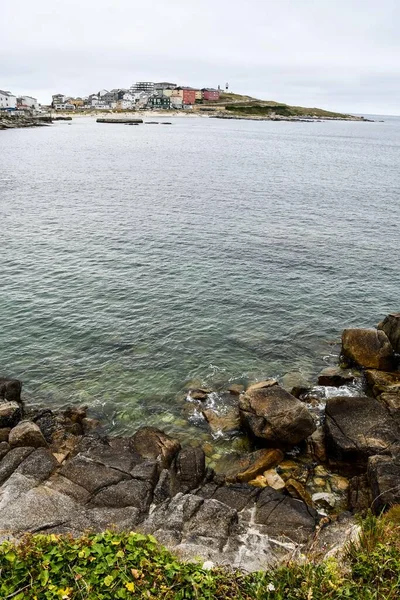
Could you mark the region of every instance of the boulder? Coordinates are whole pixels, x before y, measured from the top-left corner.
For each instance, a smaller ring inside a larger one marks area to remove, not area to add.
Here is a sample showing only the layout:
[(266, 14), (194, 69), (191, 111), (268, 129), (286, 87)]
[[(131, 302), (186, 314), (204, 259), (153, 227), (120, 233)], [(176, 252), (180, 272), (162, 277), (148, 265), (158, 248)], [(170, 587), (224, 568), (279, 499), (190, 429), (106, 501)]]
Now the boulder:
[(239, 512), (245, 508), (253, 505), (261, 491), (256, 488), (246, 483), (233, 483), (233, 484), (221, 486), (214, 490), (211, 497)]
[(285, 495), (270, 488), (264, 488), (259, 495), (256, 506), (255, 517), (255, 523), (263, 525), (266, 532), (269, 536), (289, 538), (292, 541), (298, 543), (304, 543), (308, 541), (313, 534), (318, 521), (318, 513), (312, 508), (300, 500), (295, 499)]
[(20, 381), (15, 379), (10, 379), (0, 378), (0, 398), (10, 402), (14, 402), (21, 403), (21, 395), (22, 385)]
[(354, 476), (349, 482), (348, 497), (348, 505), (349, 509), (358, 513), (365, 513), (371, 507), (372, 501), (372, 494), (366, 472), (362, 474)]
[(7, 428), (0, 428), (0, 443), (3, 442), (8, 442), (8, 437), (11, 430), (11, 428), (9, 427)]
[(238, 481), (239, 482), (247, 482), (253, 479), (267, 470), (278, 465), (284, 459), (284, 453), (278, 449), (261, 449), (248, 454), (244, 457), (240, 459), (240, 465), (241, 467), (239, 471), (233, 474), (229, 474), (226, 479), (230, 482)]
[(283, 388), (297, 398), (298, 398), (309, 391), (312, 385), (299, 371), (295, 371), (293, 372), (289, 372), (284, 375), (281, 380), (281, 384)]
[(308, 439), (307, 437), (307, 449), (308, 453), (318, 461), (323, 463), (327, 461), (326, 451), (325, 444), (325, 432), (323, 426), (318, 426), (318, 427)]
[(41, 447), (36, 449), (31, 453), (20, 463), (15, 472), (30, 478), (34, 479), (38, 482), (42, 482), (49, 478), (49, 477), (58, 465), (57, 461), (51, 452), (46, 448)]
[(9, 450), (1, 461), (0, 464), (0, 485), (2, 485), (11, 475), (25, 458), (35, 450), (31, 447), (27, 447), (25, 448), (17, 448)]
[(285, 482), (279, 474), (277, 473), (275, 469), (270, 469), (266, 471), (265, 471), (263, 475), (268, 486), (275, 490), (280, 491), (284, 490), (285, 486)]
[(246, 392), (252, 392), (260, 389), (264, 389), (277, 384), (277, 380), (272, 378), (271, 379), (265, 380), (258, 382), (252, 384), (247, 387)]
[(47, 443), (39, 427), (35, 423), (28, 421), (22, 421), (10, 431), (9, 438), (9, 443), (11, 447), (32, 447), (36, 448), (43, 447), (47, 447)]
[(14, 401), (8, 401), (0, 403), (0, 428), (11, 428), (18, 424), (18, 423), (22, 417), (22, 410), (21, 405)]
[(243, 385), (239, 384), (231, 384), (227, 389), (227, 391), (234, 395), (239, 396), (244, 390), (245, 389)]
[(239, 403), (242, 420), (249, 431), (257, 438), (262, 438), (270, 444), (285, 446), (293, 446), (310, 436), (315, 431), (316, 426), (310, 413), (304, 404), (277, 384), (273, 384), (266, 388), (256, 389), (252, 391), (248, 391), (240, 397)]
[(373, 498), (371, 508), (375, 514), (379, 514), (382, 510), (387, 509), (396, 504), (400, 504), (400, 460), (389, 456), (371, 456), (368, 461), (368, 470), (367, 472)]
[(101, 489), (116, 484), (125, 479), (131, 479), (129, 475), (117, 469), (111, 468), (104, 465), (83, 455), (80, 454), (64, 463), (59, 473), (74, 483), (81, 486), (91, 493), (95, 493)]
[(400, 421), (400, 392), (398, 393), (384, 393), (378, 396), (378, 400), (384, 405), (395, 420), (399, 423)]
[(150, 506), (152, 498), (152, 485), (148, 482), (135, 479), (121, 481), (114, 485), (109, 486), (102, 489), (92, 498), (91, 505), (119, 508), (132, 506), (138, 509), (142, 512), (146, 512)]
[(390, 454), (391, 448), (399, 440), (400, 432), (398, 427), (389, 413), (379, 401), (370, 397), (347, 397), (334, 397), (327, 400), (325, 427), (327, 454), (331, 462), (349, 470), (365, 469), (369, 457), (378, 454)]
[(157, 428), (151, 427), (141, 427), (134, 435), (131, 439), (131, 449), (143, 458), (152, 459), (156, 460), (161, 464), (162, 468), (168, 468), (179, 451), (181, 447), (178, 441), (172, 438)]
[(185, 493), (198, 487), (204, 478), (206, 470), (205, 463), (205, 456), (204, 451), (200, 448), (187, 447), (179, 451), (174, 463), (174, 471), (172, 495), (179, 492)]
[(239, 404), (237, 396), (226, 392), (224, 393), (212, 393), (208, 398), (204, 405), (199, 408), (208, 423), (212, 433), (216, 436), (226, 433), (230, 433), (240, 429), (240, 421)]
[(338, 367), (327, 367), (321, 371), (318, 377), (318, 385), (323, 386), (329, 386), (338, 387), (350, 384), (354, 381), (355, 375), (349, 370)]
[(377, 370), (366, 370), (365, 373), (366, 380), (369, 387), (373, 391), (374, 396), (378, 396), (382, 393), (400, 393), (400, 371), (395, 371), (389, 372)]
[(354, 328), (344, 330), (342, 336), (342, 356), (352, 364), (360, 365), (361, 367), (389, 371), (394, 369), (396, 362), (394, 352), (391, 344), (387, 336), (382, 330)]
[(4, 441), (0, 441), (0, 460), (7, 454), (10, 449), (8, 442)]
[(387, 316), (384, 320), (380, 322), (377, 326), (378, 329), (384, 331), (390, 341), (394, 351), (400, 354), (400, 313), (392, 313)]

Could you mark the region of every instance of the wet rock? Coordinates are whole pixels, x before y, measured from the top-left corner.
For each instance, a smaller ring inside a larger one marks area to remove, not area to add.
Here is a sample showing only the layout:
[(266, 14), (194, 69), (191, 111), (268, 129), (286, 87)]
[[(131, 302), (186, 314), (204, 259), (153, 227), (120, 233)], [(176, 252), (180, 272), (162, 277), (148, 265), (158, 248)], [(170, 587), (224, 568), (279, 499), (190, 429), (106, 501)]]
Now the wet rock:
[(318, 461), (323, 463), (327, 461), (326, 451), (325, 444), (325, 432), (323, 427), (319, 426), (307, 440), (307, 452)]
[(372, 494), (366, 473), (352, 477), (349, 482), (348, 497), (348, 501), (349, 509), (353, 510), (358, 513), (364, 513), (371, 507), (372, 501)]
[(100, 430), (102, 429), (102, 425), (98, 419), (90, 418), (86, 417), (82, 419), (81, 423), (84, 435), (85, 434), (90, 433), (90, 432)]
[(342, 369), (339, 367), (327, 367), (321, 371), (318, 377), (318, 385), (323, 386), (329, 386), (338, 387), (351, 384), (355, 380), (355, 375), (349, 370)]
[(343, 331), (342, 338), (342, 356), (350, 362), (361, 366), (367, 368), (390, 371), (395, 368), (395, 356), (389, 340), (386, 335), (382, 330), (370, 329), (363, 329), (347, 329)]
[(264, 525), (264, 529), (268, 535), (276, 537), (285, 537), (297, 543), (305, 543), (314, 532), (318, 519), (318, 515), (316, 511), (300, 500), (295, 499), (284, 495), (270, 488), (265, 488), (259, 495), (256, 506), (255, 519), (256, 523)]
[(373, 391), (374, 396), (378, 396), (382, 393), (395, 393), (400, 394), (400, 371), (393, 372), (389, 372), (374, 370), (366, 370), (365, 373), (366, 380), (369, 387)]
[(242, 420), (255, 437), (265, 439), (271, 444), (290, 446), (297, 444), (312, 434), (317, 428), (310, 413), (303, 403), (276, 384), (269, 387), (246, 392), (239, 400)]
[(371, 508), (375, 514), (379, 514), (382, 510), (387, 509), (396, 504), (400, 504), (400, 460), (387, 456), (371, 456), (368, 461), (368, 470), (367, 472), (373, 498)]
[(19, 448), (11, 449), (0, 462), (0, 485), (4, 483), (11, 475), (15, 471), (19, 465), (28, 455), (34, 451), (34, 448), (30, 447), (26, 448)]
[(116, 469), (110, 468), (84, 456), (79, 454), (79, 455), (69, 460), (61, 467), (60, 474), (80, 486), (84, 488), (91, 493), (95, 493), (102, 488), (116, 484), (124, 479), (130, 479), (130, 475)]
[(234, 395), (239, 396), (244, 390), (245, 389), (243, 385), (239, 384), (231, 384), (227, 389), (227, 391)]
[(8, 401), (0, 403), (0, 428), (11, 428), (18, 424), (18, 423), (22, 417), (22, 410), (21, 405), (14, 401)]
[(2, 399), (9, 402), (16, 402), (21, 404), (21, 395), (22, 385), (20, 381), (15, 379), (10, 379), (0, 378), (0, 400)]
[(281, 384), (283, 388), (297, 398), (299, 398), (303, 394), (307, 393), (313, 385), (299, 372), (289, 372), (282, 377)]
[(275, 470), (276, 469), (271, 469), (264, 472), (264, 477), (268, 486), (275, 490), (280, 491), (282, 491), (285, 487), (285, 482), (282, 478)]
[(55, 416), (51, 410), (42, 410), (32, 418), (32, 421), (36, 423), (40, 429), (47, 443), (52, 443), (52, 437), (55, 432), (59, 427), (57, 420)]
[(11, 430), (9, 436), (9, 443), (11, 447), (32, 447), (36, 448), (43, 447), (47, 447), (47, 443), (39, 427), (35, 423), (28, 421), (22, 421)]
[(328, 399), (326, 406), (326, 417), (325, 426), (327, 451), (330, 462), (334, 463), (348, 470), (365, 469), (367, 465), (368, 457), (377, 454), (389, 454), (392, 446), (398, 441), (400, 434), (399, 428), (386, 409), (376, 399), (367, 397), (336, 397)]
[(378, 324), (377, 329), (382, 330), (387, 336), (390, 341), (394, 351), (400, 354), (400, 313), (391, 313), (382, 321)]
[(247, 482), (253, 479), (267, 470), (278, 465), (283, 460), (284, 456), (283, 452), (278, 449), (261, 449), (247, 455), (241, 460), (243, 467), (236, 475), (231, 475), (226, 479), (229, 481)]
[(150, 459), (154, 459), (160, 462), (162, 468), (168, 468), (179, 451), (181, 447), (178, 441), (172, 438), (160, 430), (152, 427), (141, 427), (131, 439), (131, 446), (132, 450), (144, 458)]
[(206, 472), (205, 461), (205, 454), (201, 448), (195, 448), (189, 447), (180, 450), (175, 460), (174, 467), (174, 475), (173, 494), (180, 492), (184, 492), (185, 493), (198, 487), (203, 480)]
[(208, 394), (212, 391), (205, 388), (201, 388), (197, 389), (193, 389), (189, 390), (189, 396), (194, 400), (206, 400), (208, 396)]
[(203, 409), (202, 412), (211, 430), (215, 434), (225, 434), (240, 430), (240, 415), (238, 406), (234, 406), (226, 406), (218, 412), (210, 408)]
[(348, 491), (349, 487), (349, 481), (347, 478), (335, 474), (330, 477), (330, 484), (333, 491), (337, 493), (343, 493)]
[(310, 495), (304, 486), (298, 481), (291, 478), (286, 481), (285, 486), (288, 493), (294, 498), (300, 499), (308, 505), (311, 506), (313, 505), (312, 499)]
[(398, 393), (384, 393), (378, 396), (378, 401), (382, 403), (387, 409), (393, 418), (400, 424), (400, 392)]
[(70, 419), (73, 423), (82, 423), (82, 421), (87, 415), (87, 408), (85, 407), (78, 407), (70, 406), (65, 410), (63, 414), (66, 419)]
[(317, 507), (324, 510), (331, 510), (336, 506), (337, 500), (336, 496), (332, 493), (323, 492), (319, 492), (312, 495), (312, 503)]
[(272, 379), (265, 380), (258, 382), (254, 383), (247, 387), (246, 392), (247, 393), (249, 393), (258, 390), (268, 388), (277, 384), (277, 380), (270, 378)]
[(168, 469), (163, 469), (160, 474), (158, 481), (154, 489), (153, 496), (153, 503), (157, 505), (160, 504), (171, 497), (171, 489), (172, 485), (171, 474)]

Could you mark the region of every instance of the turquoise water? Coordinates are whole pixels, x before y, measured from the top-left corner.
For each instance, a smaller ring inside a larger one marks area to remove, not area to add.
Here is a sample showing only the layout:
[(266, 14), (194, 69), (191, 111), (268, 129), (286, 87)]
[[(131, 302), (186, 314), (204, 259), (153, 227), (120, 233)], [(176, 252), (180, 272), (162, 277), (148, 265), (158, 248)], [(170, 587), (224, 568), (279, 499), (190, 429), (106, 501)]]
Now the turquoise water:
[(176, 118), (171, 126), (132, 127), (97, 124), (92, 119), (84, 118), (39, 129), (0, 132), (1, 285), (0, 290), (0, 374), (22, 378), (26, 397), (37, 403), (59, 407), (71, 403), (86, 403), (115, 430), (132, 431), (144, 423), (155, 423), (169, 429), (184, 427), (181, 393), (186, 382), (194, 379), (215, 387), (296, 371), (312, 379), (324, 365), (336, 361), (337, 342), (344, 326), (372, 326), (391, 310), (399, 310), (400, 206), (400, 120), (392, 118), (382, 123), (278, 123)]

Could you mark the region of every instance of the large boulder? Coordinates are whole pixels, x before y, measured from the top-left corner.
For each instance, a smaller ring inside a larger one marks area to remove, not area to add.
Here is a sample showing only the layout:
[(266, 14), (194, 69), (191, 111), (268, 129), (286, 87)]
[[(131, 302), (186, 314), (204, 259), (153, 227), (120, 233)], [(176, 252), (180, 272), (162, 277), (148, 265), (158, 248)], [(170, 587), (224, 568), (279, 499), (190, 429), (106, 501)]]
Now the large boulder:
[(371, 507), (374, 512), (378, 514), (384, 509), (390, 508), (393, 504), (400, 504), (400, 455), (397, 459), (389, 456), (371, 456), (368, 461), (368, 478), (372, 492), (373, 497)]
[(134, 435), (131, 439), (131, 447), (133, 451), (143, 458), (157, 460), (163, 468), (168, 468), (179, 451), (181, 447), (179, 442), (158, 429), (153, 427), (141, 427)]
[(394, 420), (384, 406), (376, 399), (369, 397), (347, 397), (334, 397), (327, 400), (325, 426), (327, 454), (330, 461), (350, 471), (359, 469), (365, 470), (369, 457), (378, 454), (389, 454), (400, 438), (400, 431)]
[(21, 403), (21, 395), (22, 385), (19, 380), (13, 379), (0, 378), (0, 399), (12, 402), (16, 402)]
[(318, 385), (323, 386), (329, 386), (338, 387), (351, 384), (355, 380), (355, 375), (349, 370), (338, 367), (325, 367), (320, 373), (318, 377)]
[(284, 459), (284, 453), (278, 449), (268, 449), (264, 448), (248, 454), (240, 459), (239, 463), (232, 474), (230, 471), (225, 479), (229, 482), (247, 482), (252, 480), (265, 471), (278, 465)]
[(173, 476), (173, 494), (180, 492), (184, 492), (185, 493), (198, 487), (204, 478), (206, 472), (204, 451), (200, 448), (187, 447), (179, 451), (174, 463)]
[(390, 341), (394, 351), (400, 354), (400, 313), (391, 313), (382, 321), (378, 324), (377, 329), (384, 331)]
[(365, 375), (367, 383), (370, 388), (376, 397), (382, 393), (400, 393), (400, 372), (398, 371), (387, 372), (378, 370), (366, 370)]
[(394, 370), (396, 362), (394, 352), (391, 344), (386, 334), (382, 330), (372, 329), (353, 328), (344, 330), (342, 336), (342, 357), (352, 364), (356, 364), (366, 368), (382, 370)]
[(32, 447), (36, 448), (43, 447), (47, 447), (47, 443), (39, 427), (35, 423), (28, 421), (22, 421), (10, 431), (9, 438), (9, 443), (11, 447)]
[(255, 389), (248, 391), (240, 397), (240, 408), (242, 421), (246, 427), (255, 437), (265, 440), (271, 445), (292, 446), (307, 438), (315, 431), (316, 426), (310, 412), (303, 403), (281, 387), (276, 383), (265, 388)]

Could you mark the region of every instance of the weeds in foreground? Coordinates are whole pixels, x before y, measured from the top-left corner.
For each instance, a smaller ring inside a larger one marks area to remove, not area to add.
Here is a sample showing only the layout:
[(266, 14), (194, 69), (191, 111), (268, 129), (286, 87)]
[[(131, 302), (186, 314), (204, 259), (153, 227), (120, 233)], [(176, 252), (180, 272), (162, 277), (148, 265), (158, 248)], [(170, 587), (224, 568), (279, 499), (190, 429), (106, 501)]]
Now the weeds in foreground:
[(316, 565), (312, 560), (303, 565), (293, 564), (263, 573), (246, 574), (219, 569), (205, 570), (198, 564), (179, 562), (170, 552), (159, 546), (153, 537), (134, 533), (124, 534), (108, 532), (97, 535), (89, 535), (76, 539), (67, 536), (39, 535), (26, 536), (17, 546), (7, 542), (0, 545), (0, 599), (5, 600), (104, 600), (125, 599), (208, 600), (221, 599), (258, 600), (330, 600), (343, 599), (366, 600), (396, 600), (400, 598), (400, 507), (394, 507), (388, 514), (379, 518), (369, 515), (364, 519), (359, 541), (350, 544), (340, 563), (332, 558)]

